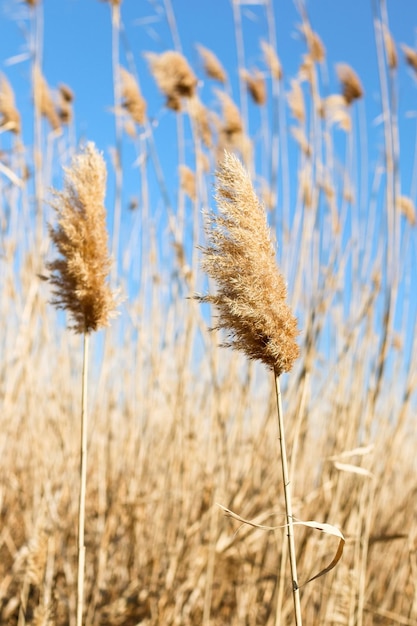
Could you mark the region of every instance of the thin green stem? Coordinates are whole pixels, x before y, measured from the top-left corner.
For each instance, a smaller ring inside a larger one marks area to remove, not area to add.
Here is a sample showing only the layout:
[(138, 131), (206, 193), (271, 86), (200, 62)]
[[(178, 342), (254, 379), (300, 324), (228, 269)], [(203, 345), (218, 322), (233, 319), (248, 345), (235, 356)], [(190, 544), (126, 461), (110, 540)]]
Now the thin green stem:
[(82, 626), (83, 602), (84, 576), (85, 564), (85, 547), (84, 540), (85, 518), (86, 487), (87, 477), (87, 386), (88, 364), (88, 357), (89, 337), (88, 333), (84, 333), (83, 358), (82, 381), (82, 398), (81, 421), (80, 467), (80, 487), (79, 500), (78, 523), (78, 562), (77, 585), (77, 626)]
[(300, 598), (299, 588), (297, 576), (296, 557), (293, 524), (293, 519), (291, 493), (286, 447), (284, 425), (279, 377), (275, 372), (275, 385), (277, 405), (277, 410), (281, 456), (282, 473), (283, 479), (286, 516), (286, 520), (288, 531), (288, 546), (291, 571), (293, 596), (295, 620), (296, 626), (302, 626)]

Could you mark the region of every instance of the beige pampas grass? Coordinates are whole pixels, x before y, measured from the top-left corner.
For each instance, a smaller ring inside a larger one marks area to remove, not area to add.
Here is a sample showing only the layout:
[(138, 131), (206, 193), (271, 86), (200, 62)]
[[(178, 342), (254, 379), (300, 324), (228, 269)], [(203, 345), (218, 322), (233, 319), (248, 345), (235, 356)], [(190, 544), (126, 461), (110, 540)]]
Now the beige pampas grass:
[(413, 202), (411, 198), (402, 195), (397, 198), (397, 209), (404, 215), (411, 226), (416, 226), (416, 209)]
[(292, 79), (291, 82), (291, 90), (287, 96), (289, 106), (292, 114), (300, 123), (300, 124), (304, 124), (305, 120), (305, 108), (303, 92), (299, 81)]
[(407, 64), (414, 69), (415, 72), (417, 72), (417, 51), (410, 47), (404, 44), (401, 45)]
[(397, 68), (398, 62), (398, 58), (395, 43), (393, 38), (389, 30), (385, 24), (381, 24), (387, 59), (387, 62), (390, 69), (393, 69)]
[(201, 45), (197, 45), (197, 48), (202, 59), (204, 64), (204, 70), (207, 76), (224, 84), (227, 82), (227, 74), (224, 69), (221, 63), (215, 54), (210, 50)]
[(286, 301), (287, 292), (285, 282), (276, 265), (275, 256), (265, 212), (256, 195), (247, 172), (235, 156), (226, 152), (217, 174), (217, 203), (220, 215), (212, 214), (208, 216), (206, 228), (208, 246), (203, 249), (203, 269), (217, 284), (217, 293), (199, 297), (200, 301), (214, 304), (219, 314), (216, 329), (224, 329), (228, 335), (223, 345), (242, 351), (251, 359), (260, 360), (278, 375), (290, 371), (300, 351), (295, 339), (298, 335), (297, 321)]
[(167, 51), (159, 55), (154, 53), (147, 53), (146, 57), (150, 65), (151, 71), (159, 88), (167, 98), (166, 106), (175, 111), (181, 110), (181, 98), (190, 98), (194, 96), (197, 83), (197, 80), (185, 57), (179, 53), (174, 51)]
[(189, 104), (188, 111), (191, 118), (196, 126), (196, 131), (206, 147), (210, 148), (212, 145), (212, 133), (210, 125), (209, 116), (207, 109), (198, 98), (199, 97), (195, 96), (189, 100)]
[(184, 165), (179, 165), (180, 182), (180, 186), (183, 191), (188, 195), (191, 200), (195, 201), (196, 197), (196, 179), (195, 174), (188, 166)]
[(107, 325), (114, 314), (116, 303), (112, 292), (106, 281), (111, 265), (107, 247), (106, 215), (104, 204), (106, 177), (106, 168), (103, 158), (97, 151), (93, 143), (88, 143), (84, 151), (74, 157), (70, 167), (65, 172), (64, 191), (54, 191), (53, 206), (57, 214), (57, 226), (50, 228), (50, 236), (60, 256), (47, 265), (50, 272), (49, 281), (53, 287), (53, 304), (59, 308), (68, 311), (73, 321), (71, 327), (78, 333), (89, 333)]
[(265, 104), (266, 100), (266, 87), (264, 78), (261, 72), (256, 71), (251, 74), (246, 70), (241, 70), (241, 76), (246, 84), (248, 91), (253, 99), (254, 103), (261, 106)]
[(325, 58), (326, 52), (324, 45), (321, 39), (317, 33), (313, 31), (309, 23), (305, 21), (300, 27), (301, 32), (304, 34), (309, 51), (309, 54), (313, 62), (319, 63), (323, 62)]
[(58, 104), (58, 111), (59, 117), (62, 123), (68, 125), (71, 121), (73, 116), (72, 105), (74, 99), (74, 95), (72, 90), (65, 84), (60, 84), (58, 90), (59, 101)]
[(39, 113), (41, 115), (47, 119), (54, 131), (61, 130), (61, 122), (53, 101), (49, 87), (38, 65), (34, 66), (34, 98), (35, 106)]
[(282, 68), (281, 64), (277, 55), (273, 47), (266, 41), (262, 40), (261, 43), (261, 47), (264, 55), (264, 59), (267, 66), (270, 72), (272, 77), (277, 80), (281, 80), (283, 75)]
[(217, 285), (217, 293), (197, 297), (200, 301), (214, 304), (218, 312), (218, 322), (215, 328), (225, 330), (227, 334), (223, 345), (242, 351), (251, 359), (260, 360), (274, 373), (283, 481), (295, 619), (296, 626), (302, 626), (302, 621), (294, 539), (292, 506), (279, 378), (283, 372), (289, 372), (299, 354), (296, 338), (298, 334), (297, 321), (286, 301), (287, 292), (285, 282), (276, 264), (275, 252), (267, 222), (265, 211), (254, 191), (248, 174), (237, 158), (227, 151), (217, 173), (217, 195), (218, 214), (210, 213), (206, 223), (207, 246), (203, 250), (202, 267)]
[(338, 64), (336, 68), (339, 79), (341, 83), (343, 96), (347, 104), (350, 105), (354, 100), (362, 98), (364, 93), (362, 85), (359, 78), (353, 69), (347, 64)]
[(14, 92), (7, 78), (2, 74), (0, 74), (0, 112), (1, 116), (0, 123), (0, 128), (4, 130), (9, 130), (19, 135), (21, 128), (20, 115), (15, 105), (15, 99)]
[(120, 66), (121, 87), (123, 102), (123, 106), (128, 112), (135, 123), (141, 125), (145, 124), (146, 116), (146, 103), (141, 93), (135, 77), (124, 68)]

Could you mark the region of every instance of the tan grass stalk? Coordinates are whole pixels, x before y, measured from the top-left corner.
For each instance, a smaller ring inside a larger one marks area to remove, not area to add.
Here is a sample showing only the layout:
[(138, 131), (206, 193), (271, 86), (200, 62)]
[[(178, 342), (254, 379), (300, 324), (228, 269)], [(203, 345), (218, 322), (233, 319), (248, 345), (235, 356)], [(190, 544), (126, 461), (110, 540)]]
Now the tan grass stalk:
[(197, 80), (193, 72), (184, 56), (178, 52), (174, 51), (167, 51), (159, 55), (154, 53), (147, 53), (146, 56), (154, 78), (159, 88), (166, 97), (166, 106), (175, 111), (181, 110), (181, 98), (192, 98), (195, 94)]
[(146, 118), (146, 102), (142, 96), (137, 82), (134, 76), (124, 68), (120, 66), (121, 90), (123, 101), (123, 106), (128, 112), (134, 122), (140, 125), (144, 125)]
[(64, 191), (55, 191), (53, 206), (57, 214), (57, 226), (49, 229), (51, 239), (60, 255), (57, 259), (48, 263), (47, 267), (50, 272), (48, 279), (54, 289), (52, 302), (57, 308), (66, 310), (72, 319), (70, 326), (76, 333), (82, 333), (84, 337), (83, 358), (81, 428), (79, 513), (78, 518), (78, 567), (77, 590), (77, 626), (82, 624), (85, 557), (84, 537), (87, 466), (87, 381), (89, 334), (108, 324), (115, 311), (116, 304), (114, 295), (106, 281), (111, 265), (107, 250), (108, 239), (105, 220), (106, 216), (104, 204), (106, 177), (106, 169), (104, 161), (93, 144), (89, 143), (81, 154), (74, 157), (70, 168), (65, 171)]
[(204, 70), (207, 76), (224, 84), (227, 82), (227, 74), (217, 56), (210, 50), (201, 45), (197, 45), (198, 51), (203, 61), (204, 65)]
[(19, 135), (21, 128), (20, 115), (15, 105), (15, 99), (14, 92), (7, 78), (2, 74), (0, 74), (0, 113), (2, 116), (0, 120), (0, 129), (9, 130)]
[(364, 94), (362, 85), (358, 76), (354, 70), (347, 64), (338, 64), (336, 68), (339, 80), (340, 80), (342, 88), (342, 92), (346, 102), (348, 105), (357, 99), (362, 98)]
[(211, 213), (207, 216), (206, 229), (208, 244), (203, 250), (202, 267), (217, 284), (217, 293), (197, 297), (202, 302), (208, 302), (216, 306), (218, 319), (215, 329), (226, 330), (226, 337), (222, 345), (242, 351), (248, 358), (261, 361), (274, 373), (276, 389), (279, 432), (286, 512), (295, 617), (297, 626), (302, 624), (299, 591), (297, 576), (290, 486), (287, 462), (279, 377), (284, 372), (289, 372), (300, 352), (295, 339), (298, 335), (297, 321), (286, 301), (287, 292), (284, 279), (276, 265), (275, 252), (267, 222), (265, 211), (256, 195), (247, 172), (235, 156), (226, 152), (217, 174), (217, 195), (218, 215)]

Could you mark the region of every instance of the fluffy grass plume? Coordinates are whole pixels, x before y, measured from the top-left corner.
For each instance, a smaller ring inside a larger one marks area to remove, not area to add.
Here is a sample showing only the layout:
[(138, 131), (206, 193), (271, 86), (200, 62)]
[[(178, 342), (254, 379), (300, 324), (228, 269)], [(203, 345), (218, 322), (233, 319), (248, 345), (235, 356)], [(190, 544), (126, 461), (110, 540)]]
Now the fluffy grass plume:
[(217, 190), (216, 199), (220, 215), (209, 214), (206, 227), (208, 246), (203, 249), (203, 270), (216, 281), (218, 289), (216, 294), (211, 294), (198, 298), (204, 302), (210, 302), (216, 306), (219, 314), (216, 329), (226, 329), (227, 338), (223, 345), (243, 351), (249, 358), (262, 361), (278, 375), (290, 371), (300, 352), (295, 339), (298, 334), (297, 321), (286, 301), (287, 292), (285, 282), (276, 265), (275, 254), (264, 210), (255, 193), (248, 174), (238, 159), (232, 154), (226, 152), (217, 174)]
[(147, 53), (146, 56), (150, 66), (152, 74), (159, 88), (166, 97), (166, 106), (175, 111), (181, 110), (181, 98), (190, 98), (194, 96), (197, 83), (197, 79), (184, 56), (177, 52), (168, 50), (159, 55), (154, 53)]
[(55, 191), (53, 206), (57, 214), (57, 226), (49, 229), (51, 238), (61, 256), (47, 265), (50, 272), (49, 280), (53, 287), (53, 304), (69, 312), (73, 321), (71, 327), (78, 333), (89, 333), (107, 325), (114, 312), (116, 304), (114, 296), (106, 281), (111, 265), (111, 261), (108, 254), (108, 237), (106, 229), (106, 214), (104, 204), (106, 177), (106, 168), (103, 158), (92, 143), (88, 143), (84, 151), (73, 158), (70, 168), (66, 169), (63, 192)]
[(19, 135), (21, 128), (20, 116), (15, 105), (15, 98), (13, 90), (7, 78), (2, 74), (0, 74), (0, 112), (1, 116), (0, 123), (0, 128), (14, 132)]
[(123, 106), (129, 113), (133, 121), (142, 126), (146, 120), (146, 103), (142, 96), (137, 82), (134, 76), (124, 68), (120, 66), (120, 74), (122, 86)]

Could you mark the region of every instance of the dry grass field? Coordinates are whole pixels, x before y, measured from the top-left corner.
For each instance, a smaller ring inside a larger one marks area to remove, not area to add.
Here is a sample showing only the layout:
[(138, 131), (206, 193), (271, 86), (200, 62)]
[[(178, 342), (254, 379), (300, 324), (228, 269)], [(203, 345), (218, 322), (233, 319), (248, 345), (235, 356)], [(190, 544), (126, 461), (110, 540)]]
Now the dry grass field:
[[(240, 352), (219, 346), (223, 336), (207, 329), (216, 324), (216, 308), (193, 297), (216, 290), (201, 268), (201, 245), (205, 245), (202, 208), (213, 207), (213, 175), (225, 149), (236, 154), (244, 164), (267, 211), (279, 267), (288, 284), (288, 302), (298, 318), (300, 356), (281, 381), (295, 519), (330, 523), (341, 529), (346, 540), (342, 559), (330, 572), (300, 588), (303, 623), (340, 626), (417, 625), (417, 471), (415, 414), (417, 377), (415, 198), (402, 180), (396, 76), (401, 71), (417, 79), (417, 51), (391, 38), (384, 1), (375, 2), (375, 40), (382, 89), (379, 95), (383, 149), (373, 173), (366, 151), (366, 87), (350, 66), (338, 65), (339, 91), (326, 93), (323, 66), (335, 66), (305, 13), (300, 12), (300, 65), (295, 76), (283, 76), (272, 28), (258, 44), (263, 65), (257, 73), (243, 66), (244, 39), (238, 2), (234, 6), (240, 91), (234, 94), (221, 59), (201, 46), (197, 68), (176, 49), (147, 54), (147, 67), (163, 97), (176, 139), (170, 148), (179, 187), (173, 190), (164, 168), (158, 134), (131, 57), (129, 67), (118, 59), (124, 2), (107, 2), (112, 25), (115, 145), (105, 154), (113, 201), (108, 201), (109, 248), (114, 260), (109, 280), (119, 297), (119, 314), (104, 331), (92, 334), (88, 386), (88, 456), (85, 531), (84, 625), (89, 626), (250, 626), (294, 625), (273, 375), (262, 363), (250, 361)], [(7, 626), (75, 626), (77, 606), (77, 528), (79, 492), (82, 337), (67, 328), (67, 316), (50, 305), (51, 285), (43, 279), (54, 252), (46, 224), (54, 222), (50, 188), (62, 189), (62, 168), (79, 148), (72, 116), (77, 104), (69, 88), (51, 89), (40, 68), (42, 41), (36, 38), (43, 8), (34, 0), (26, 0), (28, 30), (36, 43), (31, 60), (32, 112), (22, 120), (7, 69), (0, 77), (0, 313), (1, 317), (0, 438), (0, 624)], [(294, 527), (300, 585), (326, 567), (336, 554), (337, 539), (312, 528)], [(136, 153), (137, 192), (128, 211), (124, 191), (128, 175), (117, 155), (127, 143)], [(257, 525), (280, 527), (273, 531), (241, 523), (225, 515), (219, 504)], [(162, 3), (175, 34), (175, 2)], [(201, 82), (212, 87), (209, 103), (200, 97)], [(274, 19), (272, 2), (264, 2), (269, 22)], [(33, 130), (29, 140), (20, 129)]]

